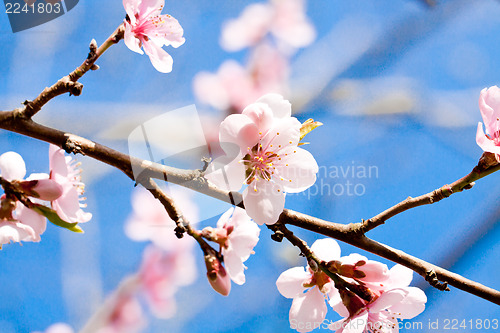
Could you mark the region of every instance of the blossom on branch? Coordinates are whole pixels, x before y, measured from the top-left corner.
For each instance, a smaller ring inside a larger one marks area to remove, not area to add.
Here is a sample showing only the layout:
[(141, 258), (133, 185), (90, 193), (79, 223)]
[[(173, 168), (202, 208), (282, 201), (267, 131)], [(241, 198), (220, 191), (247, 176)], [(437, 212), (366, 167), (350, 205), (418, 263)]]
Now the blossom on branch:
[(303, 191), (314, 184), (318, 170), (318, 166), (313, 156), (307, 151), (298, 147), (300, 136), (300, 130), (302, 125), (295, 117), (291, 117), (291, 104), (279, 94), (267, 94), (243, 110), (242, 114), (234, 114), (227, 117), (220, 125), (219, 134), (220, 145), (227, 155), (216, 159), (209, 166), (205, 175), (207, 179), (219, 187), (232, 191), (239, 191), (244, 183), (248, 185), (243, 194), (243, 201), (248, 215), (258, 224), (274, 224), (283, 210), (285, 201), (285, 192), (295, 193)]
[(92, 214), (81, 210), (87, 206), (81, 202), (86, 198), (80, 197), (83, 195), (85, 186), (81, 181), (81, 170), (78, 163), (69, 156), (65, 156), (64, 151), (60, 148), (51, 144), (49, 148), (50, 179), (54, 181), (62, 187), (63, 191), (61, 196), (51, 202), (52, 207), (61, 219), (67, 222), (74, 223), (82, 223), (87, 222), (92, 218)]
[(164, 5), (164, 0), (123, 0), (123, 4), (127, 14), (125, 25), (124, 41), (128, 48), (133, 51), (142, 54), (141, 46), (149, 57), (153, 65), (159, 72), (168, 73), (172, 71), (173, 59), (162, 47), (171, 45), (176, 48), (184, 44), (183, 29), (177, 20), (168, 14), (160, 15)]
[[(330, 324), (329, 328), (336, 331), (337, 333), (348, 332), (359, 333), (377, 331), (388, 333), (395, 333), (399, 332), (398, 323), (398, 319), (409, 319), (413, 318), (422, 312), (425, 308), (425, 304), (427, 300), (425, 293), (417, 287), (408, 287), (412, 279), (413, 271), (401, 265), (395, 265), (390, 271), (390, 277), (386, 281), (379, 283), (367, 283), (366, 285), (375, 295), (374, 299), (369, 302), (360, 299), (358, 296), (351, 294), (349, 299), (343, 299), (343, 303), (338, 304), (335, 309), (340, 315), (346, 317), (340, 321)], [(346, 308), (346, 302), (350, 307)]]
[[(309, 266), (307, 267), (295, 267), (287, 270), (280, 275), (276, 283), (279, 292), (286, 298), (293, 298), (293, 300), (289, 315), (290, 324), (300, 332), (308, 332), (313, 331), (315, 323), (321, 323), (325, 318), (327, 311), (325, 300), (329, 300), (334, 304), (341, 302), (339, 294), (332, 281), (323, 271), (318, 269), (314, 270)], [(337, 242), (329, 238), (315, 241), (311, 247), (311, 251), (320, 259), (326, 261), (338, 260), (340, 257), (340, 248)]]
[(499, 163), (500, 161), (500, 88), (493, 86), (492, 87), (483, 89), (480, 94), (479, 103), (479, 107), (487, 133), (486, 135), (483, 129), (483, 124), (479, 121), (476, 136), (476, 143), (486, 152), (494, 153)]
[(243, 263), (254, 253), (253, 249), (259, 241), (260, 228), (250, 218), (243, 209), (237, 207), (231, 208), (222, 215), (218, 221), (216, 230), (210, 227), (205, 228), (202, 232), (210, 238), (220, 244), (222, 254), (227, 272), (232, 281), (240, 285), (245, 283), (244, 269), (247, 269)]

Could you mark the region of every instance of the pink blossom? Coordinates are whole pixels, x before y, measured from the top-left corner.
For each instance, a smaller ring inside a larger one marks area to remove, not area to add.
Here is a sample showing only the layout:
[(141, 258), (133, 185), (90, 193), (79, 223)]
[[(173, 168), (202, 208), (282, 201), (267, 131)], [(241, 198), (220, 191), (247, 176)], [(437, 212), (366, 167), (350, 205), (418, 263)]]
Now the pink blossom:
[[(378, 283), (386, 281), (390, 276), (388, 268), (386, 265), (376, 261), (370, 260), (363, 256), (355, 253), (348, 256), (340, 258), (341, 268), (340, 274), (347, 277), (351, 278), (355, 278), (360, 281), (367, 282)], [(341, 270), (349, 270), (352, 275), (347, 275), (345, 271), (344, 272)]]
[[(309, 267), (294, 267), (282, 273), (276, 282), (277, 288), (282, 295), (287, 298), (293, 298), (292, 304), (289, 314), (290, 326), (300, 332), (307, 332), (311, 331), (324, 321), (327, 311), (327, 307), (324, 300), (330, 299), (330, 302), (335, 303), (341, 302), (339, 294), (330, 278), (322, 270), (314, 271)], [(340, 248), (336, 241), (329, 238), (314, 241), (311, 249), (320, 259), (325, 261), (338, 260), (340, 257)]]
[(496, 158), (500, 163), (500, 88), (493, 86), (489, 88), (485, 88), (481, 91), (479, 101), (479, 106), (487, 134), (484, 133), (482, 124), (480, 121), (478, 124), (476, 139), (477, 144), (486, 152), (490, 152), (496, 154)]
[(50, 179), (59, 184), (63, 190), (61, 196), (51, 202), (52, 207), (61, 219), (67, 222), (74, 223), (82, 223), (87, 222), (92, 218), (92, 214), (82, 210), (86, 205), (79, 202), (85, 199), (80, 197), (84, 192), (85, 185), (81, 182), (80, 170), (77, 163), (69, 156), (65, 156), (63, 149), (51, 144), (49, 149)]
[(141, 305), (136, 297), (129, 293), (125, 293), (122, 295), (117, 295), (110, 306), (112, 307), (104, 327), (98, 329), (96, 333), (130, 333), (141, 332), (146, 325), (146, 320)]
[(346, 332), (359, 333), (377, 331), (389, 333), (392, 332), (399, 332), (397, 319), (410, 319), (418, 315), (424, 310), (427, 299), (423, 291), (415, 287), (408, 287), (412, 279), (413, 271), (401, 265), (395, 265), (390, 271), (390, 275), (389, 279), (382, 283), (372, 284), (366, 284), (374, 292), (376, 296), (371, 302), (362, 301), (356, 296), (351, 297), (357, 298), (351, 303), (361, 305), (356, 309), (347, 309), (340, 304), (335, 309), (340, 315), (348, 317), (344, 319), (331, 324), (329, 328), (339, 333)]
[(12, 218), (0, 218), (0, 246), (8, 243), (26, 241), (39, 242), (41, 239), (40, 235), (43, 234), (46, 229), (46, 221), (45, 217), (32, 210), (27, 208), (21, 202), (16, 202), (16, 207), (12, 214)]
[(255, 48), (251, 55), (248, 65), (244, 67), (232, 60), (228, 60), (221, 65), (216, 73), (201, 72), (196, 75), (193, 82), (193, 88), (196, 95), (199, 100), (219, 110), (231, 110), (239, 113), (243, 108), (257, 99), (264, 94), (270, 92), (283, 94), (287, 92), (287, 81), (289, 70), (288, 60), (283, 55), (270, 45), (266, 43)]
[(268, 4), (259, 3), (248, 5), (237, 19), (230, 20), (224, 25), (220, 42), (223, 48), (229, 51), (237, 51), (250, 46), (256, 45), (269, 33), (288, 46), (295, 48), (299, 48), (309, 45), (315, 38), (316, 34), (314, 28), (305, 15), (305, 0), (275, 0)]
[(184, 44), (183, 29), (177, 20), (168, 14), (160, 15), (164, 5), (164, 0), (123, 0), (123, 4), (127, 14), (125, 22), (125, 32), (124, 39), (125, 43), (130, 50), (142, 54), (141, 46), (149, 57), (153, 65), (159, 72), (168, 73), (172, 71), (173, 59), (162, 47), (171, 45), (176, 48)]
[(213, 229), (209, 227), (203, 230), (210, 232), (213, 237), (221, 246), (221, 251), (224, 259), (225, 267), (232, 281), (240, 285), (245, 283), (244, 269), (247, 269), (243, 263), (254, 253), (253, 249), (257, 244), (259, 239), (260, 229), (250, 218), (243, 209), (237, 207), (231, 208), (223, 214), (217, 223), (217, 228)]
[[(132, 195), (132, 205), (133, 211), (125, 225), (125, 232), (128, 237), (136, 241), (149, 241), (166, 251), (170, 251), (175, 250), (179, 243), (179, 239), (175, 235), (174, 229), (176, 225), (174, 221), (170, 218), (163, 205), (146, 190), (142, 188), (137, 188)], [(198, 207), (193, 203), (188, 191), (178, 188), (171, 188), (170, 192), (176, 204), (189, 221), (197, 221), (198, 217)], [(194, 240), (190, 237), (183, 237), (182, 242), (190, 243), (191, 248), (194, 244)]]
[(239, 190), (243, 184), (249, 184), (242, 195), (247, 214), (258, 224), (274, 224), (283, 210), (285, 201), (285, 192), (293, 193), (303, 191), (315, 183), (318, 166), (313, 156), (307, 151), (298, 147), (301, 124), (297, 119), (291, 116), (291, 104), (278, 94), (269, 94), (260, 98), (257, 102), (246, 107), (241, 114), (234, 114), (229, 116), (220, 124), (219, 139), (226, 156), (216, 158), (206, 171), (206, 178), (221, 188), (233, 191)]
[(165, 251), (153, 245), (148, 246), (144, 252), (143, 261), (139, 274), (141, 289), (153, 313), (160, 318), (170, 318), (176, 313), (176, 305), (174, 297), (179, 287), (191, 284), (196, 278), (196, 269), (195, 260), (192, 251), (192, 243), (188, 237), (177, 240), (176, 246), (170, 251)]

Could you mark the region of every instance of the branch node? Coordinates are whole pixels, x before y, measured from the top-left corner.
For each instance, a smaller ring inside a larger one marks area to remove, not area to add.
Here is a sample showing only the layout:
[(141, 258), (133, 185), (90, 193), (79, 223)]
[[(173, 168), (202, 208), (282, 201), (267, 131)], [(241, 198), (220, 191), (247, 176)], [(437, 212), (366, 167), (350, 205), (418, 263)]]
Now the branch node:
[(439, 290), (444, 291), (450, 291), (450, 289), (447, 282), (440, 282), (435, 271), (433, 270), (428, 270), (430, 271), (426, 271), (426, 274), (425, 279), (430, 285)]
[(279, 230), (275, 230), (273, 234), (271, 235), (271, 239), (277, 242), (282, 242), (284, 236), (283, 232)]

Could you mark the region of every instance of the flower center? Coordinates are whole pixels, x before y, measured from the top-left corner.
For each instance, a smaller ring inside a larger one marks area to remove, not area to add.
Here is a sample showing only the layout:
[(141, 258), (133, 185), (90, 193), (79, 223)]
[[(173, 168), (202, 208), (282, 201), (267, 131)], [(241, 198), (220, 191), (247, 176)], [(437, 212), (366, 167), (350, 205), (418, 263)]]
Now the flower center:
[(246, 166), (246, 183), (249, 184), (254, 180), (263, 179), (269, 181), (271, 180), (272, 176), (275, 172), (275, 161), (281, 159), (277, 153), (263, 149), (262, 144), (258, 143), (244, 156), (242, 161)]

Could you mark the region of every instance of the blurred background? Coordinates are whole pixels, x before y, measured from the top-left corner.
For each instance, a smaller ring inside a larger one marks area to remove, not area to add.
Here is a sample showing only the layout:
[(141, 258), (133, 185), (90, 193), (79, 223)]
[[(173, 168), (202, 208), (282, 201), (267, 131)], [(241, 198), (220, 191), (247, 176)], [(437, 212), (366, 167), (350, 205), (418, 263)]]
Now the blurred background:
[[(265, 42), (278, 47), (283, 67), (272, 90), (277, 90), (290, 100), (296, 117), (303, 121), (311, 117), (325, 124), (307, 136), (307, 148), (316, 158), (320, 167), (317, 183), (305, 192), (288, 196), (285, 207), (334, 222), (350, 223), (368, 219), (409, 196), (418, 196), (457, 180), (472, 171), (483, 151), (474, 143), (477, 124), (481, 120), (477, 102), (481, 89), (500, 83), (500, 2), (492, 0), (474, 1), (365, 0), (361, 1), (310, 1), (305, 4), (306, 21), (314, 28), (314, 38), (306, 45), (291, 49), (271, 34)], [(185, 44), (178, 48), (165, 47), (175, 60), (171, 74), (158, 73), (147, 58), (131, 51), (122, 42), (110, 48), (97, 62), (101, 69), (83, 76), (84, 91), (80, 97), (60, 96), (46, 105), (34, 119), (43, 124), (77, 134), (127, 153), (129, 134), (144, 122), (178, 108), (195, 104), (207, 137), (217, 136), (217, 125), (229, 110), (238, 111), (237, 104), (205, 97), (218, 95), (224, 85), (214, 77), (223, 63), (231, 59), (256, 77), (256, 61), (264, 59), (252, 47), (230, 52), (220, 46), (223, 23), (238, 17), (251, 1), (170, 1), (162, 12), (176, 17), (184, 29)], [(1, 271), (0, 333), (43, 331), (55, 322), (65, 322), (78, 331), (125, 277), (138, 271), (147, 242), (133, 242), (124, 233), (124, 225), (132, 211), (133, 182), (116, 169), (82, 156), (76, 157), (82, 164), (88, 208), (94, 219), (82, 226), (86, 234), (74, 234), (49, 224), (41, 242), (4, 245), (0, 257)], [(500, 210), (498, 204), (500, 173), (478, 181), (473, 188), (436, 204), (404, 212), (367, 234), (373, 239), (499, 290)], [(215, 293), (207, 282), (201, 250), (193, 249), (199, 273), (194, 283), (179, 289), (175, 294), (176, 314), (168, 319), (157, 319), (144, 307), (148, 322), (145, 332), (242, 332), (287, 331), (291, 300), (280, 296), (274, 283), (284, 270), (307, 263), (290, 244), (272, 242), (270, 231), (263, 227), (255, 253), (246, 263), (246, 283), (242, 286), (234, 285), (228, 298)], [(126, 16), (121, 1), (81, 1), (70, 12), (46, 24), (13, 34), (6, 13), (0, 13), (0, 78), (0, 110), (12, 110), (78, 66), (85, 59), (91, 38), (102, 44)], [(407, 332), (427, 331), (429, 322), (452, 320), (500, 319), (500, 307), (454, 288), (449, 293), (432, 289), (416, 273), (412, 284), (425, 290), (428, 300), (426, 310), (407, 324), (422, 323), (424, 329), (403, 329)], [(23, 155), (29, 172), (48, 172), (48, 144), (2, 130), (0, 134), (0, 153), (13, 150)], [(197, 227), (211, 226), (229, 206), (193, 193), (199, 214)], [(175, 150), (183, 133), (167, 132), (165, 145)], [(340, 242), (343, 254), (356, 252), (394, 266), (389, 262)], [(199, 72), (215, 86), (219, 92), (203, 89)], [(319, 235), (293, 228), (311, 244)], [(261, 76), (275, 72), (278, 65), (260, 65)], [(186, 166), (186, 161), (171, 159), (173, 165)], [(330, 309), (327, 320), (340, 319)], [(484, 328), (464, 331), (492, 331)]]

